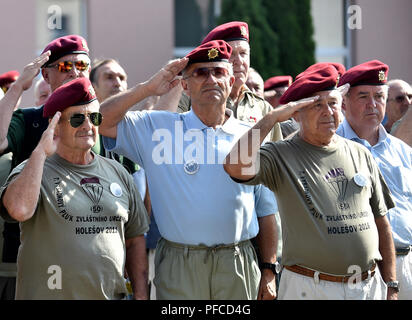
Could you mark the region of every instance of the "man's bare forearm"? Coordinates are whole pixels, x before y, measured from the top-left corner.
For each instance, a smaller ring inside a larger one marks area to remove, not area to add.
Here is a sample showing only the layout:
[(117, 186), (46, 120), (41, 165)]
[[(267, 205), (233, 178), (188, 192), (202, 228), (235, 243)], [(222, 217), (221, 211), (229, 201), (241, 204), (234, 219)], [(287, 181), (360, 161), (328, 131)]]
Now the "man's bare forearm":
[(148, 262), (146, 252), (146, 245), (144, 235), (129, 239), (126, 240), (126, 267), (127, 273), (132, 285), (134, 297), (134, 299), (141, 300), (148, 300)]
[[(375, 218), (376, 225), (378, 230), (379, 238), (379, 250), (382, 257), (382, 261), (378, 262), (379, 269), (382, 277), (385, 282), (394, 281), (396, 280), (396, 259), (394, 243), (393, 241), (391, 228), (388, 220), (386, 216)], [(392, 294), (395, 293), (388, 290), (388, 299), (390, 299)]]
[(21, 222), (28, 220), (32, 217), (36, 208), (40, 192), (40, 188), (45, 160), (46, 160), (46, 154), (40, 150), (35, 149), (32, 154), (21, 173), (11, 182), (7, 188), (3, 197), (3, 203), (10, 216), (14, 219)]
[(276, 111), (272, 111), (265, 115), (258, 123), (242, 136), (232, 149), (225, 159), (224, 169), (232, 177), (242, 180), (247, 180), (253, 177), (257, 173), (252, 169), (256, 167), (256, 160), (258, 151), (263, 141), (278, 121)]
[(22, 86), (15, 82), (10, 88), (2, 99), (0, 99), (0, 113), (1, 111), (0, 120), (0, 154), (4, 153), (8, 146), (7, 136), (8, 130), (14, 110), (18, 102), (18, 101), (22, 94), (23, 90)]
[(134, 87), (118, 94), (107, 99), (102, 103), (100, 107), (100, 111), (103, 115), (104, 119), (102, 123), (99, 127), (99, 133), (112, 138), (116, 138), (116, 129), (117, 125), (124, 117), (127, 111), (137, 103), (150, 96), (149, 92), (146, 88), (144, 83), (137, 85)]

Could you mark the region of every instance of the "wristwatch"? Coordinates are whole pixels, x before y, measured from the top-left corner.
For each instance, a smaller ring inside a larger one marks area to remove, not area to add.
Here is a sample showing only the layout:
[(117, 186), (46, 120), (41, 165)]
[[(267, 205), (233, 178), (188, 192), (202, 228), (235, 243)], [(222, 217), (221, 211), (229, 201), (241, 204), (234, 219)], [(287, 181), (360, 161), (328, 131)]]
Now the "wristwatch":
[(281, 265), (276, 261), (274, 264), (265, 262), (259, 264), (260, 269), (270, 269), (275, 275), (280, 273), (281, 269)]
[(388, 283), (386, 284), (388, 288), (390, 288), (394, 289), (395, 292), (399, 292), (399, 281), (388, 281), (390, 282), (386, 282)]

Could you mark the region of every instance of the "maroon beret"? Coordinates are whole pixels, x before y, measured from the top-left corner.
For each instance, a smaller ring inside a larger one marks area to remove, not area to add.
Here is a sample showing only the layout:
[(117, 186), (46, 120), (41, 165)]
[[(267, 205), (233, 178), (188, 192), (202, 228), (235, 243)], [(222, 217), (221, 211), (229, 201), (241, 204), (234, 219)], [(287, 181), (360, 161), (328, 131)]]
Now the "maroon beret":
[(186, 56), (189, 60), (188, 64), (196, 63), (201, 62), (207, 62), (224, 61), (228, 62), (231, 54), (232, 50), (231, 46), (223, 40), (215, 40), (202, 44), (196, 48), (187, 55)]
[(70, 81), (61, 86), (52, 93), (46, 102), (44, 106), (43, 113), (43, 117), (51, 117), (58, 111), (62, 112), (64, 110), (69, 107), (74, 106), (82, 105), (90, 103), (96, 99), (96, 95), (90, 80), (84, 77), (80, 77)]
[(297, 78), (281, 97), (279, 102), (282, 104), (287, 104), (288, 102), (295, 101), (312, 96), (315, 93), (321, 91), (331, 90), (335, 89), (339, 80), (339, 74), (335, 67), (331, 65), (327, 64), (318, 66), (309, 72), (304, 72), (300, 78)]
[(387, 75), (389, 70), (389, 66), (378, 60), (372, 60), (353, 67), (346, 71), (339, 81), (339, 85), (343, 85), (349, 83), (351, 87), (355, 86), (364, 85), (384, 85), (387, 81)]
[(209, 32), (207, 36), (203, 39), (202, 44), (203, 44), (212, 40), (222, 40), (229, 41), (242, 40), (249, 41), (249, 31), (247, 22), (232, 21), (218, 26)]
[(43, 51), (43, 53), (49, 50), (51, 51), (51, 56), (50, 54), (49, 59), (43, 66), (44, 67), (48, 65), (66, 55), (73, 54), (84, 54), (89, 55), (89, 49), (86, 41), (83, 37), (76, 35), (67, 35), (69, 36), (64, 36), (56, 39), (49, 43)]
[(264, 91), (266, 91), (279, 87), (283, 87), (287, 86), (288, 87), (292, 84), (293, 80), (293, 79), (291, 76), (287, 75), (285, 76), (275, 76), (268, 79), (264, 82)]
[(340, 78), (346, 72), (346, 68), (342, 64), (334, 62), (318, 62), (320, 63), (316, 63), (307, 68), (306, 70), (301, 73), (297, 75), (295, 79), (297, 79), (301, 77), (305, 72), (310, 72), (314, 70), (316, 70), (320, 67), (327, 65), (331, 65), (336, 68), (337, 72), (338, 71)]
[(8, 84), (11, 83), (15, 82), (19, 76), (19, 72), (15, 70), (11, 71), (4, 73), (0, 75), (0, 86), (3, 86)]

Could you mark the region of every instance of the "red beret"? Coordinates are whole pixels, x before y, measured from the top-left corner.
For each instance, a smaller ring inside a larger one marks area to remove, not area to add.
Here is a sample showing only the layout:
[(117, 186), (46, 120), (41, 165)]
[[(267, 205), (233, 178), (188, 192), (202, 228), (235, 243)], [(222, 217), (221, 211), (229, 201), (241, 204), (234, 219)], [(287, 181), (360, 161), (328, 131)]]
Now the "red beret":
[(301, 73), (297, 75), (295, 79), (297, 79), (301, 77), (305, 72), (310, 72), (314, 70), (316, 70), (320, 67), (327, 65), (331, 65), (336, 68), (337, 72), (338, 71), (340, 78), (346, 72), (346, 68), (342, 64), (333, 62), (318, 62), (320, 63), (316, 63), (307, 68), (306, 70)]
[(3, 86), (7, 84), (15, 82), (19, 76), (19, 72), (15, 70), (13, 70), (0, 75), (0, 86)]
[(282, 104), (287, 104), (288, 102), (295, 101), (312, 96), (315, 93), (319, 91), (332, 90), (336, 88), (337, 83), (339, 79), (339, 74), (335, 67), (328, 64), (324, 65), (318, 66), (309, 72), (304, 72), (300, 78), (297, 78), (281, 97), (279, 102)]
[(285, 76), (275, 76), (268, 79), (264, 82), (264, 91), (266, 91), (279, 87), (283, 87), (287, 86), (288, 87), (292, 84), (293, 80), (293, 79), (291, 76), (287, 75)]
[(349, 83), (351, 87), (361, 85), (384, 85), (387, 81), (387, 75), (389, 70), (389, 66), (378, 60), (372, 60), (353, 67), (346, 71), (344, 75), (340, 79), (339, 85), (343, 85)]
[(69, 36), (64, 36), (56, 39), (49, 43), (43, 51), (43, 53), (49, 50), (51, 51), (51, 56), (50, 54), (49, 59), (43, 66), (44, 67), (48, 65), (66, 55), (73, 54), (84, 54), (89, 55), (89, 49), (86, 40), (82, 37), (77, 35), (67, 35)]
[(202, 44), (189, 53), (186, 57), (189, 58), (189, 64), (201, 62), (207, 62), (224, 61), (228, 62), (231, 54), (232, 50), (231, 46), (223, 40), (215, 40)]
[(209, 34), (203, 39), (202, 44), (203, 44), (212, 40), (222, 40), (229, 41), (242, 40), (249, 41), (249, 33), (248, 24), (244, 22), (233, 21), (218, 26), (209, 32)]
[(95, 100), (96, 100), (96, 95), (90, 80), (84, 77), (80, 77), (70, 81), (61, 86), (53, 92), (46, 102), (44, 106), (43, 113), (43, 117), (51, 117), (58, 111), (62, 111), (69, 107), (87, 104)]

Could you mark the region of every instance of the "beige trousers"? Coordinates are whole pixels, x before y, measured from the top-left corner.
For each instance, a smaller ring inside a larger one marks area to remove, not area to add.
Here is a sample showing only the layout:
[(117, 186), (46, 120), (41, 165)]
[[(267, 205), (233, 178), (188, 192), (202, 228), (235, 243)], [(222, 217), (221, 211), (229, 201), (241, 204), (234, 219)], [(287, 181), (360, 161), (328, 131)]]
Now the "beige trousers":
[(228, 300), (232, 299), (243, 300), (256, 299), (259, 287), (260, 273), (254, 248), (249, 240), (230, 246), (221, 246), (214, 248), (198, 246), (187, 246), (162, 239), (158, 243), (156, 250), (155, 265), (155, 276), (156, 296), (158, 300)]

